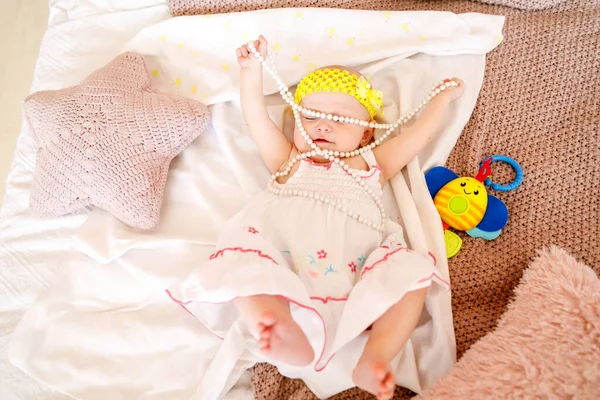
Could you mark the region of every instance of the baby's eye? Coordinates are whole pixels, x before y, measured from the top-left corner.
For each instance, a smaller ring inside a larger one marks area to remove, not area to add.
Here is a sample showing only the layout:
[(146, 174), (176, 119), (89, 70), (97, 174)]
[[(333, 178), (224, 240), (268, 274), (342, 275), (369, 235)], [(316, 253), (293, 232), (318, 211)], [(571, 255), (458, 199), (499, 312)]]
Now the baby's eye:
[(318, 118), (314, 117), (303, 116), (304, 119), (308, 121), (313, 121), (317, 119)]
[(462, 183), (460, 183), (461, 188), (462, 187), (465, 187), (466, 185), (466, 183), (464, 182)]
[(477, 190), (475, 190), (474, 193), (476, 195), (478, 195), (479, 191)]

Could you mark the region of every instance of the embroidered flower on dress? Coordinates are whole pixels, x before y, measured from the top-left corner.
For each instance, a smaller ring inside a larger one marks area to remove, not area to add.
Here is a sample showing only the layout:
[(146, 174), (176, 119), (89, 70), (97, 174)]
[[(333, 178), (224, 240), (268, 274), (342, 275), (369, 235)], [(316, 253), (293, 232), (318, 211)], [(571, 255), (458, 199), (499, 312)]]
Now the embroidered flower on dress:
[(256, 234), (260, 233), (257, 231), (259, 230), (257, 230), (253, 227), (248, 227), (247, 229), (249, 233)]
[(325, 259), (327, 256), (327, 252), (325, 250), (321, 250), (317, 252), (318, 258), (321, 259)]
[(356, 273), (357, 267), (356, 263), (353, 261), (349, 263), (348, 266), (350, 269), (352, 273)]
[(362, 267), (362, 265), (363, 267), (366, 260), (365, 256), (364, 255), (360, 255), (357, 259), (358, 265)]

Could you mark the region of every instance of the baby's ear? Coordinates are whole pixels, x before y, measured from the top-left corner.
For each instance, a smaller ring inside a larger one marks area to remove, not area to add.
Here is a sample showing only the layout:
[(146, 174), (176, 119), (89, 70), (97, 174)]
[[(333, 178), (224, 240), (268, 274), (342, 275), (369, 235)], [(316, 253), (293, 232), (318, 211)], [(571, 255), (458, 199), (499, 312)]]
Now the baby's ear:
[(373, 128), (366, 128), (364, 132), (363, 137), (361, 141), (361, 146), (363, 146), (370, 143), (373, 138), (375, 129)]

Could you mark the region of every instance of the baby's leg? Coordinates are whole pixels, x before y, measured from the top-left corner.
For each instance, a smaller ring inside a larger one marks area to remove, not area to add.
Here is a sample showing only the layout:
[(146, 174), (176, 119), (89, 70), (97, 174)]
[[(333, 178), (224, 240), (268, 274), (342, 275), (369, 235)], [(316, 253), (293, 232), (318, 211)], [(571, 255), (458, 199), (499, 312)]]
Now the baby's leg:
[(353, 372), (353, 381), (359, 387), (377, 396), (377, 400), (387, 400), (393, 397), (395, 386), (395, 378), (390, 365), (391, 360), (397, 356), (410, 337), (418, 321), (423, 308), (428, 288), (408, 292), (400, 301), (390, 308), (373, 323), (369, 338), (359, 361)]
[(293, 319), (290, 312), (289, 302), (272, 295), (255, 295), (234, 299), (234, 304), (247, 324), (251, 329), (255, 328), (259, 336), (258, 343), (262, 353), (271, 358), (291, 365), (302, 366), (310, 364), (315, 356), (310, 344), (300, 327)]

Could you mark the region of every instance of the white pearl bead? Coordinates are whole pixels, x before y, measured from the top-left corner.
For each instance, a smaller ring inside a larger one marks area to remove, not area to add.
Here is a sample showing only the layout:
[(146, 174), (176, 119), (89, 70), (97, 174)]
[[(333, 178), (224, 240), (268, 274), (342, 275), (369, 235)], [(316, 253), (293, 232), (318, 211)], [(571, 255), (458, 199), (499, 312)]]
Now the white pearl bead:
[(309, 145), (313, 144), (313, 140), (309, 138), (307, 141), (307, 142)]
[(310, 147), (313, 149), (316, 149), (318, 147), (313, 143), (311, 145), (310, 143)]
[(378, 140), (375, 140), (375, 145), (379, 145), (381, 143), (380, 139), (376, 139)]
[(339, 151), (334, 151), (333, 155), (337, 157), (338, 155), (339, 157)]
[(346, 172), (349, 168), (349, 167), (346, 163), (343, 167), (345, 171), (346, 169)]
[(338, 121), (338, 116), (334, 115), (333, 117), (333, 121)]
[(327, 118), (328, 120), (332, 120), (333, 116), (331, 114), (327, 114)]

